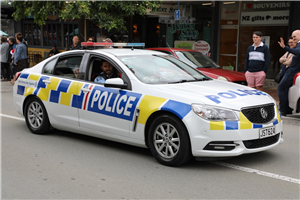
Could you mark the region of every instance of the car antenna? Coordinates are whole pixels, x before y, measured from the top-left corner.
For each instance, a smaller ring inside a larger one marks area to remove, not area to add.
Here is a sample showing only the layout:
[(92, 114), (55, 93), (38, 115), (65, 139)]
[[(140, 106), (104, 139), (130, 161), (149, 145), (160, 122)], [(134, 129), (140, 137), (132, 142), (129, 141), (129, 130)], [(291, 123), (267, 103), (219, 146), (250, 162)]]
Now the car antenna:
[(167, 41), (166, 43), (168, 47), (169, 49), (170, 47), (170, 49), (174, 54), (174, 52), (169, 45)]

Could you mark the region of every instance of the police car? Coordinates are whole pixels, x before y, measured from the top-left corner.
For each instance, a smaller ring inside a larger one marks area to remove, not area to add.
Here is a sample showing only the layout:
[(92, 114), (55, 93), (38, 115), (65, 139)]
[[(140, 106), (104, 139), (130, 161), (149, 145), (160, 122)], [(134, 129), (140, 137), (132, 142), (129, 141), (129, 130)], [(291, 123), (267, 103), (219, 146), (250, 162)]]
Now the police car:
[[(241, 85), (210, 78), (193, 68), (172, 56), (156, 51), (132, 49), (118, 49), (83, 50), (77, 50), (60, 53), (43, 61), (31, 68), (25, 69), (17, 75), (13, 93), (15, 106), (18, 112), (25, 117), (26, 123), (31, 132), (37, 134), (45, 134), (54, 128), (61, 130), (98, 137), (114, 141), (142, 147), (149, 148), (154, 157), (162, 164), (170, 166), (176, 166), (184, 164), (194, 157), (198, 159), (229, 157), (268, 150), (282, 142), (282, 120), (274, 99), (266, 93)], [(101, 72), (100, 67), (102, 61), (110, 62), (113, 66), (118, 77), (108, 79), (103, 83), (95, 83), (93, 77)]]

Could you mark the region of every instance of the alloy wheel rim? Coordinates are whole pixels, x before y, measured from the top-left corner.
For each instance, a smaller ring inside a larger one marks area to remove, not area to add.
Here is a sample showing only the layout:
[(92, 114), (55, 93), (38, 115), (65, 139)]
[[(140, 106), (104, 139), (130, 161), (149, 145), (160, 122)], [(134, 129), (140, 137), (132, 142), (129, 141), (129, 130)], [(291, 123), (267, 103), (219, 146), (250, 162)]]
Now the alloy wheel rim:
[(43, 121), (43, 111), (41, 105), (37, 102), (32, 102), (29, 106), (27, 116), (28, 120), (30, 124), (33, 128), (39, 128), (41, 125)]
[(176, 156), (179, 151), (180, 147), (180, 138), (178, 132), (174, 126), (168, 123), (162, 123), (156, 127), (153, 138), (155, 148), (158, 153), (164, 158), (169, 158), (167, 159), (173, 158)]

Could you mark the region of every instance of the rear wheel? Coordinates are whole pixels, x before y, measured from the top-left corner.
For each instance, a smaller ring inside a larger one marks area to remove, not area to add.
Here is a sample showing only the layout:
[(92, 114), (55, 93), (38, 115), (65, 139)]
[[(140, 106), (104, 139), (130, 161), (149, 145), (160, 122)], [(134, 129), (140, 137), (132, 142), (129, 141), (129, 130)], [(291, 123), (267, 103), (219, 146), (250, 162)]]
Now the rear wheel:
[(183, 123), (177, 118), (171, 115), (163, 115), (156, 118), (153, 122), (150, 127), (148, 136), (149, 148), (154, 157), (162, 164), (169, 166), (178, 166), (184, 164), (189, 161), (192, 157), (191, 152), (191, 147), (189, 137), (186, 129)]
[(41, 100), (36, 97), (31, 97), (26, 103), (24, 113), (27, 126), (32, 133), (39, 134), (45, 134), (49, 132), (51, 127), (50, 124), (46, 110)]

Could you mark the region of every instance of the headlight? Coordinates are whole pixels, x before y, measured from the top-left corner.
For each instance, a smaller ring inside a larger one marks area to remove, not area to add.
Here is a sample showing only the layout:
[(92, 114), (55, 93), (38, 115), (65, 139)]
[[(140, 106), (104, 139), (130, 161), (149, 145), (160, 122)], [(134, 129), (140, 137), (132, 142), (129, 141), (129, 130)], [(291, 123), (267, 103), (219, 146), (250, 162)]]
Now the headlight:
[(198, 104), (192, 104), (191, 106), (193, 111), (199, 116), (204, 119), (212, 121), (238, 121), (239, 119), (233, 110), (226, 109), (222, 108), (204, 105)]
[(222, 76), (218, 76), (217, 80), (218, 79), (219, 80), (228, 81), (228, 79)]

